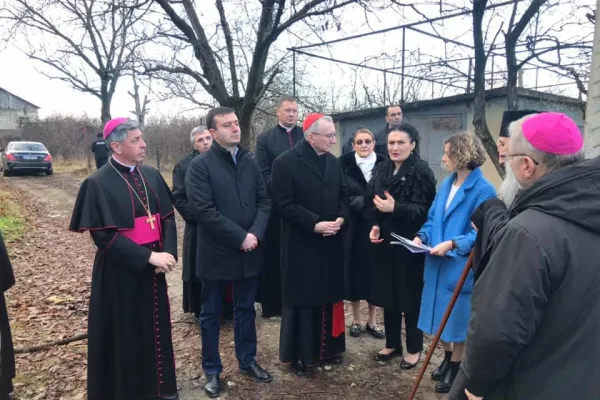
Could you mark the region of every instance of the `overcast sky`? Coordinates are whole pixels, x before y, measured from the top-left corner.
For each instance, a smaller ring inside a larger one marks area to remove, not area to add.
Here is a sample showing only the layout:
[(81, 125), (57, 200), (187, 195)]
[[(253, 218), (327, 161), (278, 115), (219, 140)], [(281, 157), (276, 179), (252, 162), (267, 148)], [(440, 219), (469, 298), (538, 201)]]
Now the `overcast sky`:
[[(99, 117), (100, 101), (96, 97), (73, 90), (64, 82), (49, 79), (35, 69), (42, 67), (27, 59), (12, 43), (0, 51), (0, 86), (40, 107), (40, 115), (44, 117), (55, 113), (76, 115), (87, 114), (92, 117)], [(369, 57), (374, 59), (368, 65), (388, 68), (400, 65), (401, 31), (393, 31), (388, 33), (337, 44), (329, 47), (313, 48), (305, 51), (354, 62), (360, 62)], [(331, 30), (322, 35), (327, 40), (393, 26), (423, 19), (410, 9), (406, 9), (403, 15), (396, 13), (382, 12), (370, 17), (368, 26), (363, 11), (353, 10), (343, 13), (342, 31)], [(344, 98), (350, 89), (340, 90), (352, 86), (355, 77), (353, 68), (311, 58), (304, 78)], [(415, 58), (419, 54), (421, 62), (434, 61), (437, 55), (454, 59), (471, 56), (471, 50), (450, 44), (409, 31), (406, 37), (407, 56), (410, 51)], [(437, 23), (434, 29), (450, 38), (468, 44), (472, 44), (471, 17), (461, 17)], [(133, 102), (126, 92), (131, 89), (131, 78), (124, 77), (119, 83), (111, 108), (113, 116), (126, 115), (133, 109)], [(151, 104), (151, 114), (170, 116), (183, 113), (191, 117), (202, 112), (185, 101), (166, 101), (159, 104)], [(562, 14), (572, 8), (596, 4), (591, 0), (574, 0), (567, 6), (561, 6), (555, 12), (544, 17), (543, 24), (551, 24), (560, 19)], [(363, 82), (376, 89), (383, 85), (383, 73), (362, 70), (358, 78), (359, 87)], [(421, 90), (427, 97), (459, 93), (463, 90), (438, 85), (423, 84)], [(489, 35), (493, 36), (502, 21), (502, 16), (508, 17), (510, 11), (509, 7), (498, 11), (499, 15), (489, 21)], [(568, 81), (553, 74), (541, 73), (538, 77), (538, 85)], [(289, 35), (283, 35), (277, 47), (282, 50), (290, 45), (298, 43), (298, 39)], [(429, 16), (439, 16), (439, 7), (418, 7)], [(205, 7), (203, 18), (217, 22), (217, 14)], [(525, 74), (526, 86), (532, 86), (535, 79), (535, 71), (530, 71)], [(560, 34), (568, 37), (581, 32), (581, 28), (570, 27)], [(388, 74), (387, 84), (398, 85), (399, 78)], [(505, 69), (505, 60), (498, 56), (495, 68)], [(463, 71), (468, 71), (468, 62), (453, 64)], [(575, 85), (565, 88), (568, 94), (576, 96)], [(435, 32), (429, 24), (418, 27), (426, 32)], [(240, 2), (228, 1), (226, 7), (236, 7)], [(586, 11), (581, 7), (578, 16), (583, 17)], [(298, 62), (307, 62), (308, 58), (302, 55)], [(584, 28), (592, 31), (594, 27), (590, 24)], [(307, 38), (316, 42), (316, 36)], [(381, 54), (389, 55), (384, 61)], [(406, 59), (407, 65), (415, 61)], [(411, 73), (411, 69), (407, 69), (407, 74)], [(431, 70), (431, 75), (438, 73)], [(499, 41), (503, 43), (502, 34)]]

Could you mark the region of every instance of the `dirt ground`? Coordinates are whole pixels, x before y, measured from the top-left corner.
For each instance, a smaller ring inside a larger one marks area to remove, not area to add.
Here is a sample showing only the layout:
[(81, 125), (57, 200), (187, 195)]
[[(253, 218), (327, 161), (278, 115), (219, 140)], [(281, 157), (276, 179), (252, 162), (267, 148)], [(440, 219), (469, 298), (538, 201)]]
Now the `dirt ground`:
[[(92, 262), (95, 250), (88, 234), (69, 233), (67, 228), (75, 198), (82, 176), (57, 172), (52, 176), (20, 176), (0, 179), (0, 186), (11, 191), (25, 213), (28, 223), (24, 238), (9, 245), (18, 284), (6, 294), (15, 347), (24, 348), (86, 333), (87, 311)], [(273, 374), (274, 380), (269, 384), (257, 384), (241, 377), (237, 372), (237, 364), (234, 356), (232, 323), (227, 323), (222, 329), (220, 349), (224, 365), (222, 378), (226, 384), (222, 399), (386, 399), (407, 399), (419, 369), (408, 372), (400, 370), (398, 358), (387, 365), (382, 365), (373, 360), (374, 353), (384, 346), (384, 340), (377, 340), (363, 334), (360, 338), (346, 337), (347, 351), (342, 365), (320, 371), (312, 378), (300, 378), (288, 373), (288, 367), (278, 361), (279, 323), (278, 319), (263, 319), (257, 309), (258, 362)], [(86, 340), (79, 340), (69, 344), (17, 355), (16, 399), (39, 400), (85, 399), (86, 361)], [(193, 322), (191, 315), (182, 314), (181, 270), (168, 275), (173, 325), (173, 338), (176, 356), (178, 380), (181, 400), (203, 399), (199, 328)], [(441, 349), (437, 349), (416, 398), (422, 400), (443, 399), (435, 393), (428, 373), (441, 361)], [(351, 313), (348, 303), (346, 309), (347, 327), (351, 322)], [(180, 247), (183, 225), (178, 218)], [(382, 323), (380, 310), (378, 323)]]

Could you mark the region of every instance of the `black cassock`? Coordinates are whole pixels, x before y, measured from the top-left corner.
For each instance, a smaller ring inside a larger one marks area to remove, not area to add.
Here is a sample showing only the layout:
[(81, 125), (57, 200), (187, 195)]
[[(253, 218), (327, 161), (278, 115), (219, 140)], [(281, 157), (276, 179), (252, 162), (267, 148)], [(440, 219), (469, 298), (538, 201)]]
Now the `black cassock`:
[(342, 170), (335, 156), (329, 153), (318, 156), (308, 142), (302, 140), (292, 149), (285, 152), (275, 160), (273, 167), (273, 203), (282, 216), (281, 252), (283, 307), (280, 337), (280, 361), (287, 363), (301, 358), (307, 366), (345, 352), (345, 327), (343, 303), (344, 293), (344, 274), (343, 245), (341, 233), (327, 237), (314, 232), (314, 226), (320, 221), (335, 221), (339, 216), (347, 220), (350, 212), (349, 198)]
[[(172, 345), (170, 311), (165, 274), (155, 274), (155, 267), (147, 263), (152, 251), (169, 253), (176, 257), (177, 251), (177, 238), (171, 192), (158, 171), (149, 166), (137, 166), (132, 173), (129, 167), (121, 165), (111, 158), (109, 162), (86, 179), (80, 187), (70, 225), (70, 230), (78, 232), (90, 231), (93, 240), (98, 249), (95, 258), (92, 279), (88, 327), (88, 400), (133, 400), (172, 395), (177, 392), (175, 373), (175, 364)], [(160, 239), (141, 246), (126, 236), (134, 226), (134, 218), (145, 217), (147, 214), (138, 196), (146, 205), (149, 201), (150, 212), (156, 218), (155, 229), (160, 229)]]
[(0, 296), (0, 387), (0, 400), (9, 400), (9, 395), (13, 390), (12, 380), (15, 376), (15, 367), (14, 352), (10, 327), (9, 322), (4, 293), (15, 284), (15, 279), (12, 267), (1, 231), (0, 233), (0, 288), (2, 291), (2, 296)]
[[(262, 315), (265, 317), (280, 316), (282, 311), (282, 302), (280, 262), (281, 216), (273, 206), (267, 229), (264, 244), (264, 268), (262, 272), (258, 299), (262, 304)], [(299, 126), (294, 126), (289, 132), (279, 124), (271, 129), (264, 132), (257, 137), (255, 156), (268, 189), (271, 195), (271, 172), (273, 161), (284, 152), (292, 147), (304, 137), (302, 130)]]

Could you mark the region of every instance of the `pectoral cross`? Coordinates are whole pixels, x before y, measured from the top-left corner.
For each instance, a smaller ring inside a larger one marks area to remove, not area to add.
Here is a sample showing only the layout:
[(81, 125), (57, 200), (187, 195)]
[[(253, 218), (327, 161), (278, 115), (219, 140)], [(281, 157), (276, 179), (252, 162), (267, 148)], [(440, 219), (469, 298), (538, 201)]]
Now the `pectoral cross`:
[(151, 225), (151, 229), (154, 230), (155, 228), (154, 221), (155, 223), (156, 218), (148, 212), (148, 217), (145, 221)]

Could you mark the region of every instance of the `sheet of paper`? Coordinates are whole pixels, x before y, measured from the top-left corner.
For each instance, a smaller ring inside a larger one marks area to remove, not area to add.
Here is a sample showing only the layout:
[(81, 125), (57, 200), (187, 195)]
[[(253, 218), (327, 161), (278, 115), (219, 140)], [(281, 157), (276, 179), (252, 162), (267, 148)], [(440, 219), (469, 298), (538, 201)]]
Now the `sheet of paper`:
[(419, 245), (415, 244), (412, 240), (401, 236), (391, 232), (392, 238), (393, 236), (398, 241), (392, 241), (391, 244), (398, 244), (403, 246), (413, 253), (429, 253), (432, 248), (426, 245)]

